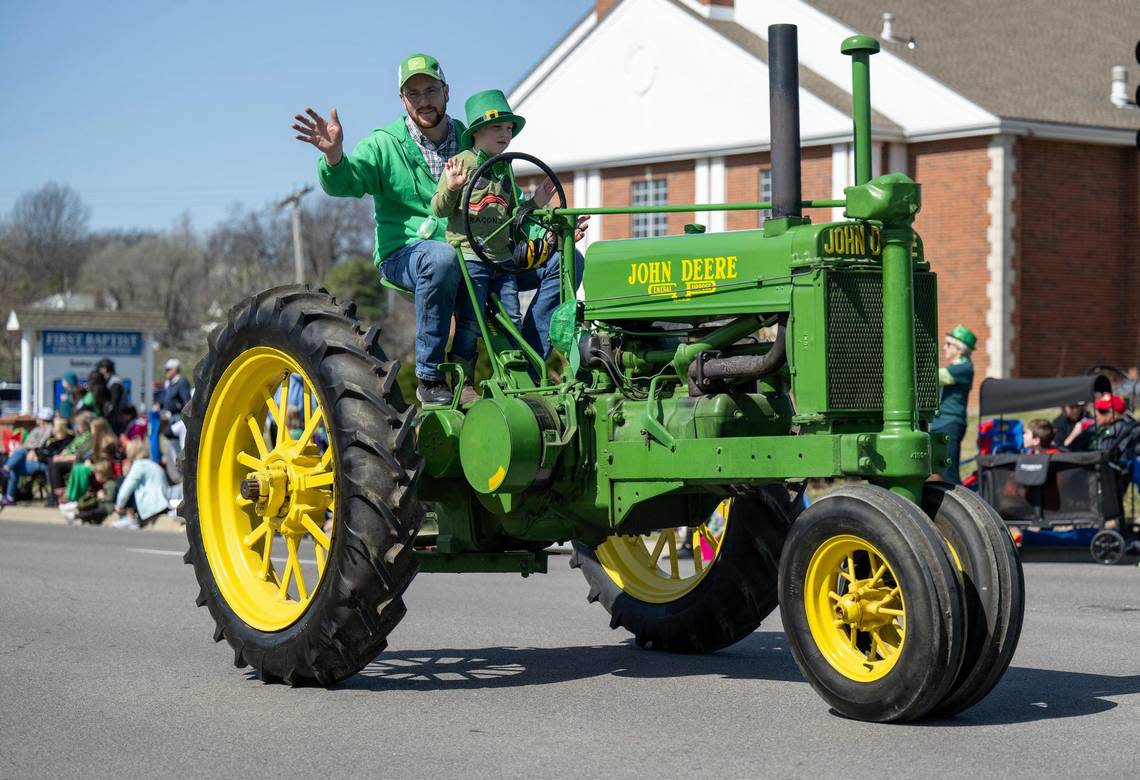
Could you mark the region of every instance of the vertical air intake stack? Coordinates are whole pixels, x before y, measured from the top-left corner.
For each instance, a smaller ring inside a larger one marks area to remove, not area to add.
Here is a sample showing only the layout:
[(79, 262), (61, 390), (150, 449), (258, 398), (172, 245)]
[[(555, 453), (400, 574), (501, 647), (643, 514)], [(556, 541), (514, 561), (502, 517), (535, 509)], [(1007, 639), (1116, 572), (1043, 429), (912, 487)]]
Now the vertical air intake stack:
[[(853, 135), (855, 156), (855, 183), (859, 185), (866, 184), (871, 178), (871, 115), (869, 57), (880, 51), (879, 42), (867, 36), (852, 36), (844, 41), (841, 48), (842, 53), (852, 58)], [(890, 14), (884, 14), (884, 19)]]
[(772, 192), (773, 214), (775, 218), (801, 216), (801, 171), (800, 148), (797, 26), (789, 24), (777, 24), (768, 26), (768, 59), (770, 86), (770, 109)]

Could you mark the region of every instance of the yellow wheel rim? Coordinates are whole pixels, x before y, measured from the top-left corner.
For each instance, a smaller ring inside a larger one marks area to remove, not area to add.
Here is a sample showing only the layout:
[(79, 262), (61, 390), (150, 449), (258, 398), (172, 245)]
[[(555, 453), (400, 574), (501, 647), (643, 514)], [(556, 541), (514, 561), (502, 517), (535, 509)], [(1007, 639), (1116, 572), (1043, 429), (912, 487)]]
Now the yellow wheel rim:
[[(217, 585), (230, 609), (249, 626), (262, 631), (279, 631), (299, 620), (320, 586), (331, 544), (332, 529), (326, 532), (326, 511), (333, 509), (336, 461), (331, 442), (322, 453), (315, 437), (326, 421), (313, 382), (294, 358), (274, 348), (256, 347), (241, 354), (228, 367), (216, 386), (206, 410), (198, 459), (198, 517), (203, 546)], [(299, 398), (290, 398), (290, 374), (299, 374), (303, 388)], [(273, 442), (265, 432), (270, 421), (277, 427)], [(290, 431), (290, 416), (295, 427)]]
[[(731, 508), (731, 498), (720, 504), (710, 520), (698, 527), (688, 529), (683, 538), (676, 528), (664, 529), (655, 535), (635, 536), (613, 536), (597, 547), (595, 551), (599, 561), (610, 578), (626, 593), (639, 600), (650, 603), (666, 603), (679, 599), (693, 590), (708, 573), (719, 556)], [(691, 559), (681, 557), (685, 541), (691, 541), (692, 551)], [(712, 548), (712, 560), (704, 561), (702, 547)]]
[(857, 682), (873, 682), (890, 673), (902, 651), (906, 634), (905, 602), (902, 587), (888, 561), (878, 549), (863, 539), (852, 535), (839, 535), (828, 540), (816, 550), (807, 568), (804, 597), (808, 623), (815, 643), (826, 660), (842, 675)]

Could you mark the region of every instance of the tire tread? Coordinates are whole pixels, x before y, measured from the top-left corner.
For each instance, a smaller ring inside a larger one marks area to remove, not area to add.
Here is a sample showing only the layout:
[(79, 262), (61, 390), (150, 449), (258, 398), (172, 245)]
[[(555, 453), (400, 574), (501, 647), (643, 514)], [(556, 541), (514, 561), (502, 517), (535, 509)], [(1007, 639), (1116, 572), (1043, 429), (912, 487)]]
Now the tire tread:
[[(187, 555), (202, 588), (199, 597), (215, 621), (215, 638), (225, 638), (234, 649), (235, 666), (251, 665), (258, 679), (297, 685), (331, 685), (356, 673), (386, 647), (386, 638), (407, 612), (401, 597), (419, 568), (411, 546), (423, 516), (414, 494), (420, 465), (409, 430), (414, 420), (414, 409), (405, 406), (395, 379), (400, 364), (388, 360), (380, 346), (378, 328), (364, 328), (354, 319), (355, 305), (309, 288), (289, 285), (268, 289), (232, 307), (229, 319), (210, 334), (208, 352), (194, 369), (197, 392), (187, 411), (188, 446), (183, 460), (187, 499), (182, 503), (190, 546)], [(337, 535), (319, 591), (297, 623), (280, 632), (260, 632), (243, 623), (224, 602), (213, 577), (201, 543), (196, 496), (196, 454), (211, 390), (229, 362), (242, 351), (262, 343), (283, 348), (301, 362), (324, 394), (321, 405), (331, 413), (328, 427), (338, 453)]]

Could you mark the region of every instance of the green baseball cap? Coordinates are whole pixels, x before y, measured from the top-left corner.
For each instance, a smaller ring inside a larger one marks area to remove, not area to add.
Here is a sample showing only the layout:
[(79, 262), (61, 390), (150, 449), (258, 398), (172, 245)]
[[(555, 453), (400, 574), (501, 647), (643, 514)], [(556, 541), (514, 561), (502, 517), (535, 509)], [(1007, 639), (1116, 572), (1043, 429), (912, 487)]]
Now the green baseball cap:
[(467, 128), (460, 138), (462, 146), (470, 147), (474, 132), (481, 127), (493, 124), (511, 122), (514, 126), (513, 132), (516, 137), (522, 130), (525, 124), (525, 118), (513, 113), (502, 90), (486, 90), (474, 94), (466, 100), (465, 107), (467, 122)]
[(398, 70), (398, 90), (402, 88), (406, 81), (414, 75), (423, 74), (442, 82), (446, 81), (443, 71), (437, 59), (429, 55), (421, 53), (416, 53), (408, 56), (400, 64)]
[(977, 340), (976, 335), (970, 330), (963, 325), (958, 324), (947, 335), (965, 345), (971, 351), (975, 348)]

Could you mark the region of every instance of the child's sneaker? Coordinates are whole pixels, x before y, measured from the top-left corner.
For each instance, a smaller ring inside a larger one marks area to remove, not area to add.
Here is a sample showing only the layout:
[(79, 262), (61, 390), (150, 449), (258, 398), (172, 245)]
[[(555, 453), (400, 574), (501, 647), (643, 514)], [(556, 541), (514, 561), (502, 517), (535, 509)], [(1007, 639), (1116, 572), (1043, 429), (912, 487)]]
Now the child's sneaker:
[(6, 507), (16, 503), (14, 499), (10, 497), (6, 494), (0, 494), (0, 507)]
[(111, 523), (111, 526), (115, 528), (126, 529), (132, 529), (136, 530), (140, 528), (138, 520), (134, 517), (130, 515), (123, 515)]

